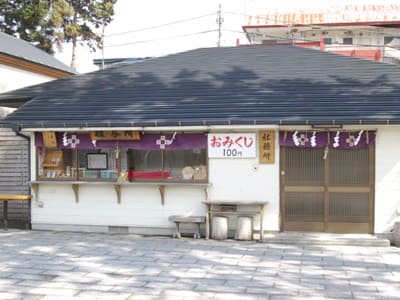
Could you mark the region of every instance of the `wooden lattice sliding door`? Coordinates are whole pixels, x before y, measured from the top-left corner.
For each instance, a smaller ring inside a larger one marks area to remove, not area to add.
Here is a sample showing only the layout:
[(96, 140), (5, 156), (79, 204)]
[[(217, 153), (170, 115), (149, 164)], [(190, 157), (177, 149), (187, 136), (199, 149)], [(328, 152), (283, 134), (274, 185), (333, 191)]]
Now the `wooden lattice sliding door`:
[(373, 207), (374, 153), (373, 146), (361, 149), (331, 149), (327, 152), (323, 149), (281, 147), (281, 230), (334, 232), (343, 233), (373, 233)]

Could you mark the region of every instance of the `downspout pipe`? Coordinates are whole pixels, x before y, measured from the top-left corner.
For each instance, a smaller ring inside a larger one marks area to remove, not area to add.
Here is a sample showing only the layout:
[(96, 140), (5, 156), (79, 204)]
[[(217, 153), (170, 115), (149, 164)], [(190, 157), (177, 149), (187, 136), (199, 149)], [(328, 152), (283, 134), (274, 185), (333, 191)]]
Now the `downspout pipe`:
[[(17, 130), (12, 129), (16, 134), (18, 136), (23, 138), (24, 139), (28, 142), (28, 177), (30, 181), (31, 175), (31, 140), (30, 136), (23, 134), (19, 131), (19, 127)], [(28, 203), (29, 214), (28, 215), (28, 228), (27, 229), (31, 230), (32, 227), (31, 222), (31, 200), (29, 200)], [(31, 189), (30, 184), (28, 190), (31, 195)]]

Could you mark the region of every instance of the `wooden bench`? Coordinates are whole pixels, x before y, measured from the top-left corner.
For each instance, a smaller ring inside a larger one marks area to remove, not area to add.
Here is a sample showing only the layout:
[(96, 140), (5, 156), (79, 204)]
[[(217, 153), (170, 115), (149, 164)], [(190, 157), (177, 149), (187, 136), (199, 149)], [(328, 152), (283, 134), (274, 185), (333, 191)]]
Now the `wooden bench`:
[(196, 232), (194, 232), (193, 239), (197, 239), (201, 238), (200, 229), (200, 224), (205, 223), (206, 220), (205, 216), (191, 216), (173, 215), (168, 218), (168, 220), (175, 223), (176, 227), (176, 232), (173, 233), (173, 238), (179, 238), (181, 237), (180, 226), (181, 223), (186, 223), (195, 224), (196, 226)]
[(3, 226), (4, 230), (8, 230), (8, 201), (29, 201), (32, 197), (31, 195), (27, 195), (9, 194), (11, 195), (4, 194), (0, 194), (0, 201), (3, 201)]

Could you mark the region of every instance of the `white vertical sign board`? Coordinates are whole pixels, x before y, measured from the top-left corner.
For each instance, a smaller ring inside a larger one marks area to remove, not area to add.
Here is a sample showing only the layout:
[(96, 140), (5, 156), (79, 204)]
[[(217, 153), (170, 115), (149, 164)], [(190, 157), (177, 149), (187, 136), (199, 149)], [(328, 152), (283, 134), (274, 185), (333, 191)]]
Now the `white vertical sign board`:
[(256, 158), (256, 133), (224, 133), (222, 134), (208, 134), (208, 156), (211, 158)]

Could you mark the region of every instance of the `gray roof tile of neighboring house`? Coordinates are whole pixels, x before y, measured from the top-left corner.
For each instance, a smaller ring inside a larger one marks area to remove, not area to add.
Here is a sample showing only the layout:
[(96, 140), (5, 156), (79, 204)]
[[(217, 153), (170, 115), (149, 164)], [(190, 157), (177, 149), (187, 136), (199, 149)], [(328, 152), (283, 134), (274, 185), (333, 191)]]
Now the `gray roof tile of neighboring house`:
[(400, 67), (361, 59), (287, 45), (274, 46), (251, 46), (198, 49), (132, 64), (124, 64), (104, 70), (62, 79), (0, 95), (0, 100), (34, 98), (8, 117), (6, 121), (23, 127), (124, 126), (158, 126), (244, 124), (373, 124), (400, 123)]
[(0, 32), (0, 53), (2, 53), (31, 62), (35, 63), (55, 69), (64, 71), (73, 74), (78, 74), (75, 70), (61, 62), (52, 56), (30, 44), (30, 43), (7, 34)]

